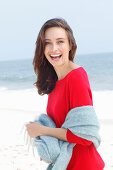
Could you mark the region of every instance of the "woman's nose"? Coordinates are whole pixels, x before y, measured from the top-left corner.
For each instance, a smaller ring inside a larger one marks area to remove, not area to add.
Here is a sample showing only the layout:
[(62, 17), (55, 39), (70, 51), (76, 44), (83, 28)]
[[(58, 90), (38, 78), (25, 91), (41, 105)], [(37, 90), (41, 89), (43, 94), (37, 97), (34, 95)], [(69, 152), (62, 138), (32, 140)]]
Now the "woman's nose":
[(57, 44), (53, 44), (52, 46), (52, 50), (53, 52), (57, 50), (58, 48)]

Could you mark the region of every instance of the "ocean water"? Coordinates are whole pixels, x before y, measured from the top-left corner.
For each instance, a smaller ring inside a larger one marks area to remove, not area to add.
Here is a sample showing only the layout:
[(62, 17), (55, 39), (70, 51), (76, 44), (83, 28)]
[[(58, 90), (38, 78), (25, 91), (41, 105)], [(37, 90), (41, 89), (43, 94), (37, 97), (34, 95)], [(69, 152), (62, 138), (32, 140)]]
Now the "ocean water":
[[(87, 71), (91, 87), (92, 90), (98, 91), (109, 90), (113, 90), (113, 53), (102, 53), (104, 54), (80, 55), (75, 56), (75, 58), (74, 62), (84, 67), (85, 70)], [(34, 87), (33, 83), (36, 81), (36, 76), (33, 69), (32, 63), (32, 59), (27, 59), (29, 60), (25, 60), (5, 61), (1, 61), (0, 64), (0, 88), (13, 89), (19, 90), (24, 89), (29, 89)]]
[[(48, 96), (46, 95), (42, 96), (38, 95), (37, 90), (34, 85), (33, 85), (36, 80), (36, 76), (34, 72), (32, 63), (32, 59), (27, 60), (5, 61), (0, 62), (0, 114), (2, 118), (2, 114), (4, 111), (7, 113), (11, 112), (21, 114), (19, 113), (26, 114), (32, 114), (32, 115), (43, 112), (44, 113), (46, 112), (47, 100)], [(79, 55), (77, 55), (74, 62), (84, 67), (84, 68), (87, 72), (89, 79), (92, 91), (93, 97), (93, 103), (99, 119), (109, 119), (109, 120), (113, 119), (113, 109), (112, 105), (113, 97), (113, 53), (108, 53), (104, 54), (84, 55), (77, 56)]]

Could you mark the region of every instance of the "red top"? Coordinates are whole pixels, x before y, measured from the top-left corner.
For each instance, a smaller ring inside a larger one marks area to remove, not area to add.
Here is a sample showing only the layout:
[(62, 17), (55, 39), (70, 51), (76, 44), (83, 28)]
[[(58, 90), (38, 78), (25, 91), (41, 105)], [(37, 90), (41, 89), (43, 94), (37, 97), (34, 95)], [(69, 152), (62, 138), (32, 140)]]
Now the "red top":
[[(92, 93), (90, 87), (88, 77), (86, 72), (82, 66), (78, 68), (71, 71), (61, 80), (57, 81), (55, 87), (51, 93), (48, 96), (47, 113), (50, 118), (56, 123), (57, 128), (60, 128), (64, 122), (67, 114), (71, 109), (81, 106), (89, 105), (93, 105), (92, 97)], [(67, 135), (67, 141), (71, 143), (76, 143), (75, 148), (74, 146), (73, 151), (71, 159), (66, 170), (102, 170), (104, 167), (104, 163), (102, 159), (91, 141), (81, 138), (75, 135), (68, 129), (67, 132), (66, 137)]]

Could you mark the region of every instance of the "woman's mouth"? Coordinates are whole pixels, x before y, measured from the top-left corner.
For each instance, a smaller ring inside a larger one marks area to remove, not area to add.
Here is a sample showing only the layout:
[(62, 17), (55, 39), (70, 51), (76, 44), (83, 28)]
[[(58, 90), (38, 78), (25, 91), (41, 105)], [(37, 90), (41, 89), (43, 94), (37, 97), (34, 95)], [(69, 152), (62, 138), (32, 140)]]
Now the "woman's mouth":
[(49, 56), (53, 59), (51, 60), (59, 60), (59, 57), (60, 59), (62, 55), (51, 55)]

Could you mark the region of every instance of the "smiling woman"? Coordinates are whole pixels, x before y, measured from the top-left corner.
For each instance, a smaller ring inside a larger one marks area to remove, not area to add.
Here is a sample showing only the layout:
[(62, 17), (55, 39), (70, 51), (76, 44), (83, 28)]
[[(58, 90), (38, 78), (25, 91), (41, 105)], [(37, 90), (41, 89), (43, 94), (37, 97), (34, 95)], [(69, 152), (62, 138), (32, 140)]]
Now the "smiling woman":
[(61, 170), (102, 170), (104, 167), (104, 163), (96, 148), (100, 145), (100, 137), (98, 133), (99, 129), (99, 123), (94, 110), (93, 105), (92, 94), (87, 74), (83, 67), (78, 65), (73, 62), (74, 57), (77, 47), (72, 31), (70, 27), (65, 20), (56, 18), (47, 21), (42, 27), (37, 38), (35, 55), (33, 61), (34, 69), (37, 75), (37, 81), (35, 84), (37, 88), (40, 95), (48, 94), (48, 99), (46, 111), (47, 111), (46, 117), (43, 113), (36, 122), (33, 122), (26, 125), (29, 136), (35, 138), (40, 157), (45, 161), (51, 163), (48, 169)]
[(45, 43), (48, 43), (45, 46), (45, 48), (44, 53), (47, 59), (54, 67), (54, 68), (61, 67), (62, 67), (63, 64), (67, 64), (69, 59), (68, 60), (69, 52), (71, 49), (68, 39), (66, 32), (63, 28), (58, 27), (54, 27), (52, 28), (48, 28), (50, 29), (46, 30), (45, 35)]
[[(38, 76), (37, 81), (35, 84), (38, 90), (38, 93), (42, 95), (44, 94), (48, 94), (54, 89), (56, 81), (58, 80), (58, 76), (56, 73), (55, 69), (57, 69), (56, 66), (63, 66), (63, 64), (66, 60), (66, 65), (68, 61), (68, 57), (69, 57), (69, 61), (74, 61), (74, 56), (76, 52), (77, 46), (74, 38), (73, 33), (70, 27), (65, 20), (56, 18), (57, 19), (52, 19), (46, 22), (42, 27), (39, 33), (36, 43), (36, 47), (35, 54), (33, 62), (35, 72)], [(63, 67), (58, 67), (61, 68), (63, 69)], [(72, 66), (73, 64), (73, 62), (72, 62)]]

